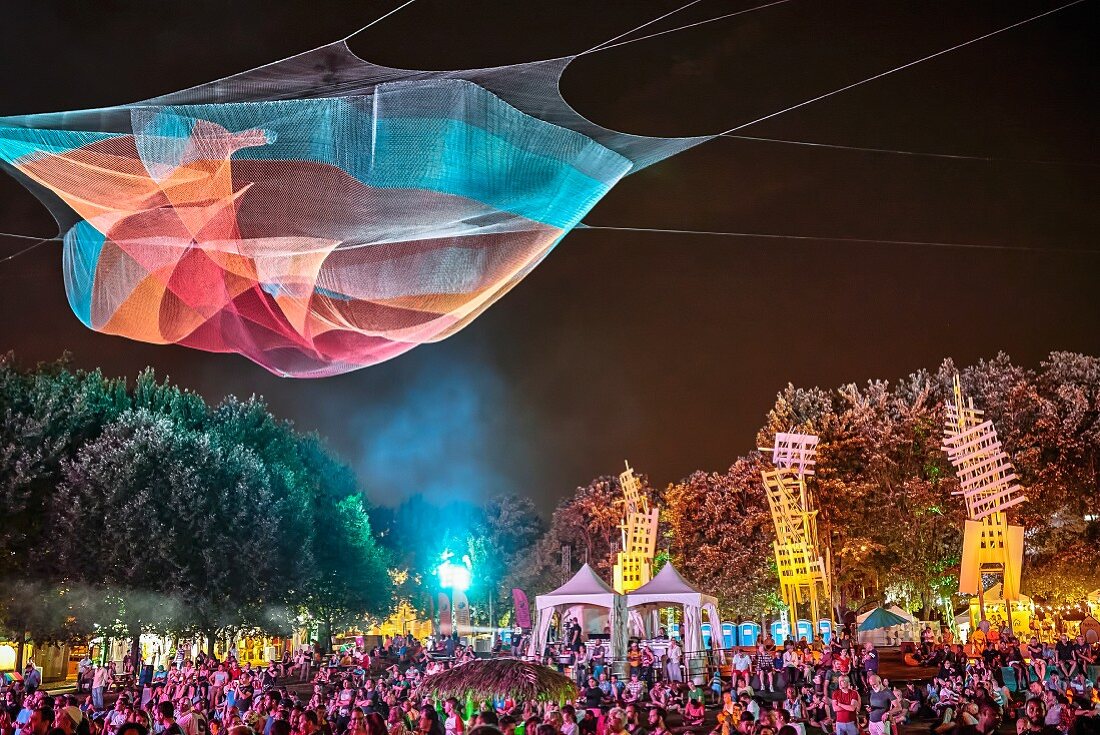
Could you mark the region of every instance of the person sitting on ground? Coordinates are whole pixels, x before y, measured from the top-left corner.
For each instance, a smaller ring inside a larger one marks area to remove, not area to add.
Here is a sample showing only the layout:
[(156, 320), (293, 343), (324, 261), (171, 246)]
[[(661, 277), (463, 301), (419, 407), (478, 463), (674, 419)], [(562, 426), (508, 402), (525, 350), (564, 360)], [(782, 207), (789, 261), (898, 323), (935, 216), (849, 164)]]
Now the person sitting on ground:
[(683, 722), (686, 726), (693, 727), (698, 727), (702, 725), (705, 717), (705, 709), (701, 699), (693, 699), (689, 698), (683, 713)]

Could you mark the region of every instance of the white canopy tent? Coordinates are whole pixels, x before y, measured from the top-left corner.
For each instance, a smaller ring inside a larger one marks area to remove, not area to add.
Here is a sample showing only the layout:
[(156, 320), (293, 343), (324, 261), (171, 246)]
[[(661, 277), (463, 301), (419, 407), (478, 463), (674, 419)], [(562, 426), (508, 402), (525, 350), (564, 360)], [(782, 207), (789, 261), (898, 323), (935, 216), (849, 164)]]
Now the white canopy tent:
[(665, 564), (652, 580), (627, 595), (627, 604), (635, 621), (633, 614), (637, 612), (643, 629), (637, 632), (643, 637), (650, 638), (656, 637), (659, 625), (658, 612), (660, 608), (675, 606), (682, 607), (684, 612), (684, 630), (683, 643), (685, 653), (704, 651), (701, 628), (703, 616), (705, 612), (713, 632), (711, 637), (712, 643), (721, 640), (721, 626), (715, 597), (701, 593), (689, 584), (669, 562)]
[(592, 634), (610, 633), (609, 655), (616, 662), (625, 659), (627, 636), (627, 612), (625, 596), (618, 594), (599, 577), (586, 562), (571, 579), (553, 592), (536, 597), (537, 620), (528, 655), (532, 657), (540, 656), (547, 642), (554, 613), (559, 612), (563, 618), (572, 618), (580, 624), (584, 640)]
[(915, 642), (919, 641), (921, 628), (919, 620), (913, 615), (896, 605), (889, 605), (885, 609), (903, 618), (906, 622), (893, 626), (867, 631), (859, 630), (859, 626), (876, 608), (857, 616), (857, 639), (860, 644), (870, 642), (877, 646), (885, 646), (894, 645), (894, 641), (904, 642), (908, 641)]

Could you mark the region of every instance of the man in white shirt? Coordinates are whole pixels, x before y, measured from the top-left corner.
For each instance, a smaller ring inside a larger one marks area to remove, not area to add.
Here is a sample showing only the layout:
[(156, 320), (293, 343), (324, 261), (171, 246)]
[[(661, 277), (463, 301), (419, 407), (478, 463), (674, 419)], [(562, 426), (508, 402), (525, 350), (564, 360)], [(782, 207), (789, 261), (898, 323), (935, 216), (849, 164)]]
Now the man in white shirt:
[(739, 648), (732, 658), (733, 680), (732, 685), (735, 692), (742, 679), (746, 680), (746, 685), (751, 677), (751, 673), (752, 659)]
[(78, 690), (83, 691), (83, 688), (91, 683), (90, 679), (94, 671), (94, 663), (87, 654), (80, 661), (78, 665)]
[(102, 711), (105, 707), (104, 702), (104, 694), (109, 683), (110, 676), (107, 667), (100, 665), (95, 668), (92, 680), (92, 699), (94, 708), (98, 711)]

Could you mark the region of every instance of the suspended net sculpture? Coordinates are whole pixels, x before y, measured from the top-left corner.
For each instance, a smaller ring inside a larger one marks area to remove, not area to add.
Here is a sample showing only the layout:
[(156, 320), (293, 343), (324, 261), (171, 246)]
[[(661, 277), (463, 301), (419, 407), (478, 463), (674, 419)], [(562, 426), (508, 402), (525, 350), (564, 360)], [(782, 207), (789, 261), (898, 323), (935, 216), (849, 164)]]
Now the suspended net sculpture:
[(401, 70), (368, 63), (341, 41), (251, 71), (150, 100), (100, 109), (0, 118), (0, 162), (48, 206), (64, 234), (63, 270), (68, 301), (78, 318), (93, 330), (146, 342), (241, 354), (280, 376), (325, 377), (369, 366), (455, 334), (523, 279), (622, 177), (711, 138), (647, 138), (607, 130), (578, 115), (560, 95), (557, 81), (573, 57), (493, 68), (446, 72)]

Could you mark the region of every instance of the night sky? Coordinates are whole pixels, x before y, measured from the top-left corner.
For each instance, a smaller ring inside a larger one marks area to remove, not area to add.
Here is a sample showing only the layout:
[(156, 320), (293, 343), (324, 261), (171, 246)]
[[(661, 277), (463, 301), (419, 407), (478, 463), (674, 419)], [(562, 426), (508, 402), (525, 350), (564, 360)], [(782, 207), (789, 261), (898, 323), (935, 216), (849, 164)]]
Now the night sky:
[[(276, 413), (320, 434), (359, 471), (373, 502), (389, 504), (418, 491), (435, 500), (480, 499), (505, 490), (531, 494), (544, 509), (593, 476), (619, 471), (624, 458), (661, 485), (697, 469), (721, 470), (754, 446), (754, 435), (777, 392), (787, 384), (828, 387), (934, 368), (948, 355), (964, 365), (1002, 350), (1031, 368), (1053, 349), (1100, 354), (1098, 110), (1097, 2), (1091, 1), (747, 129), (742, 134), (834, 144), (994, 157), (994, 162), (929, 158), (718, 139), (624, 180), (587, 218), (589, 224), (1013, 246), (1027, 251), (576, 230), (518, 287), (458, 336), (345, 376), (316, 381), (281, 380), (240, 357), (141, 344), (85, 330), (65, 303), (57, 242), (0, 266), (0, 346), (28, 364), (72, 351), (76, 365), (132, 377), (146, 365), (215, 401), (230, 393), (264, 395)], [(577, 59), (565, 74), (562, 93), (580, 112), (607, 127), (649, 135), (716, 133), (1054, 7), (1055, 2), (791, 1), (786, 4)], [(0, 50), (0, 115), (104, 106), (142, 99), (241, 71), (342, 37), (399, 3), (152, 0), (61, 2), (37, 0), (8, 7)], [(405, 68), (446, 69), (495, 65), (575, 54), (682, 3), (663, 0), (527, 0), (512, 2), (420, 0), (354, 39), (352, 49), (374, 62)], [(10, 178), (0, 179), (0, 230), (49, 236), (57, 230), (44, 208)], [(753, 6), (742, 0), (705, 0), (671, 19), (676, 25)], [(27, 244), (2, 238), (0, 256)], [(1078, 165), (1039, 165), (1035, 158)]]

